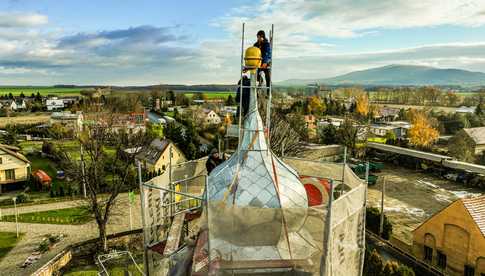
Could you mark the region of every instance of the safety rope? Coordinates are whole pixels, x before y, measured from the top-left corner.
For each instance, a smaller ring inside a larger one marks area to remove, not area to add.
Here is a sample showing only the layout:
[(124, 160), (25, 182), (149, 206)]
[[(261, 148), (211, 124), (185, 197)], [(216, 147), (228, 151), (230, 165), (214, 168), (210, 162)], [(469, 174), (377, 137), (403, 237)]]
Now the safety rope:
[(273, 155), (271, 155), (272, 165), (275, 181), (276, 186), (275, 187), (277, 194), (279, 203), (282, 210), (282, 218), (285, 234), (285, 235), (287, 242), (288, 249), (290, 257), (290, 259), (293, 259), (291, 251), (287, 224), (284, 212), (283, 206), (281, 205), (281, 201), (279, 187), (279, 183), (276, 171), (276, 168)]

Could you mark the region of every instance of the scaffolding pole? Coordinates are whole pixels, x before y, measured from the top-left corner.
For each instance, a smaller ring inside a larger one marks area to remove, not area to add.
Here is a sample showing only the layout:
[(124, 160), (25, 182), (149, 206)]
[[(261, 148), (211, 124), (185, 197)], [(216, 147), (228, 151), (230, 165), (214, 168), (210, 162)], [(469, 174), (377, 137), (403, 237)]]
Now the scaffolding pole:
[(141, 213), (143, 237), (143, 259), (144, 269), (145, 275), (149, 275), (148, 261), (147, 248), (147, 242), (148, 242), (145, 229), (146, 229), (145, 212), (145, 196), (141, 171), (141, 164), (138, 160), (137, 165), (138, 177), (140, 193)]
[(239, 135), (238, 140), (238, 146), (237, 150), (238, 154), (239, 154), (242, 137), (241, 127), (242, 121), (242, 108), (243, 88), (243, 81), (244, 61), (244, 47), (245, 27), (245, 23), (243, 23), (242, 26), (241, 49), (240, 70), (240, 75), (239, 96), (239, 105), (238, 132)]
[(329, 200), (327, 208), (326, 225), (326, 229), (324, 239), (324, 243), (323, 247), (324, 251), (324, 260), (322, 260), (321, 267), (320, 276), (328, 276), (327, 272), (330, 271), (331, 259), (331, 243), (332, 221), (332, 208), (333, 202), (334, 184), (333, 180), (329, 180), (330, 187), (329, 196)]
[[(268, 155), (270, 152), (271, 146), (270, 142), (271, 134), (270, 136), (271, 116), (271, 111), (272, 91), (272, 66), (273, 68), (272, 60), (272, 56), (271, 58), (271, 64), (265, 73), (270, 75), (270, 81), (268, 85), (267, 83), (268, 89), (268, 94), (266, 114), (266, 121), (267, 137), (268, 151)], [(273, 43), (274, 25), (272, 24), (270, 32), (270, 43), (271, 51), (273, 51)]]

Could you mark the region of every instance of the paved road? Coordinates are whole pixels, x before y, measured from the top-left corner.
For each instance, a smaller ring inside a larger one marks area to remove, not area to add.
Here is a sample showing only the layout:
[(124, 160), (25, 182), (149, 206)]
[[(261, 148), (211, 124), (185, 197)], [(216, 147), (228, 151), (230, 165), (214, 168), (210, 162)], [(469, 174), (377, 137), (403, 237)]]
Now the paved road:
[[(20, 232), (24, 233), (23, 237), (14, 248), (0, 262), (0, 267), (1, 275), (28, 275), (37, 269), (48, 260), (60, 252), (65, 247), (70, 244), (94, 238), (98, 235), (96, 223), (93, 221), (82, 225), (63, 225), (45, 224), (19, 223), (20, 228)], [(126, 194), (121, 194), (113, 210), (115, 215), (111, 219), (107, 228), (109, 234), (129, 230), (129, 216), (128, 199)], [(49, 252), (42, 255), (41, 259), (29, 267), (24, 269), (19, 267), (26, 259), (37, 247), (42, 240), (48, 234), (62, 234), (67, 236), (54, 249)], [(72, 201), (32, 206), (27, 206), (19, 208), (19, 213), (30, 212), (34, 210), (41, 211), (79, 206), (79, 202)], [(132, 210), (133, 218), (133, 229), (141, 228), (141, 222), (139, 197), (138, 197)], [(15, 232), (15, 223), (7, 222), (0, 222), (0, 231)], [(14, 212), (10, 209), (9, 212)]]

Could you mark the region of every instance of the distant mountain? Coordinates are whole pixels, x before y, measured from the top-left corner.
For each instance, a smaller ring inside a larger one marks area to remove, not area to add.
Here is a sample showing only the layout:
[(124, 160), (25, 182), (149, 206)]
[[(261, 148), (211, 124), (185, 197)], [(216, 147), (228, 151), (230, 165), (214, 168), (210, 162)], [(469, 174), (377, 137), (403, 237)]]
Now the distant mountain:
[(366, 85), (387, 86), (414, 85), (418, 86), (427, 85), (443, 85), (476, 86), (485, 85), (485, 73), (468, 71), (459, 69), (442, 69), (424, 66), (404, 65), (389, 65), (360, 71), (356, 71), (335, 77), (323, 79), (293, 79), (284, 81), (276, 84), (283, 85), (304, 85), (314, 83), (333, 85)]

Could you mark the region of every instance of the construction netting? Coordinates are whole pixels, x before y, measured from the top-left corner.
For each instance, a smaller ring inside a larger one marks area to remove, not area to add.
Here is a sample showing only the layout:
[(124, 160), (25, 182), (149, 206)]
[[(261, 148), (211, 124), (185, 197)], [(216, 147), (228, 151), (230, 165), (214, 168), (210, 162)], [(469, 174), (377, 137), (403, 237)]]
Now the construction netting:
[[(204, 194), (206, 185), (210, 188), (212, 183), (206, 183), (205, 159), (175, 165), (172, 170), (172, 174), (163, 174), (143, 184), (144, 209), (144, 229), (147, 248), (146, 256), (149, 275), (174, 275), (173, 272), (190, 271), (191, 275), (218, 275), (251, 274), (257, 275), (276, 272), (282, 275), (352, 275), (361, 275), (364, 249), (365, 184), (344, 164), (315, 162), (301, 159), (285, 158), (275, 162), (287, 164), (296, 173), (305, 188), (308, 205), (303, 207), (298, 201), (294, 204), (271, 205), (271, 192), (259, 188), (264, 182), (264, 174), (254, 178), (247, 191), (253, 193), (246, 200), (259, 200), (261, 205), (232, 204), (245, 200), (246, 195), (241, 191), (239, 201), (235, 201), (230, 190), (218, 197), (207, 198)], [(190, 219), (185, 216), (190, 211), (203, 210), (201, 214), (196, 215)], [(259, 170), (252, 165), (249, 169), (258, 174)], [(276, 198), (277, 201), (294, 200), (289, 198)], [(280, 185), (279, 189), (289, 189), (293, 188)], [(332, 198), (331, 209), (329, 213), (329, 203)], [(177, 223), (184, 229), (178, 230)]]
[(330, 214), (328, 216), (331, 222), (331, 230), (328, 237), (327, 252), (325, 268), (321, 275), (361, 275), (363, 266), (365, 247), (365, 215), (366, 185), (360, 178), (356, 176), (350, 168), (341, 164), (310, 161), (301, 159), (285, 158), (285, 162), (299, 172), (300, 175), (309, 175), (326, 179), (332, 179), (334, 184), (334, 200), (332, 201)]
[(206, 184), (205, 159), (201, 159), (173, 165), (171, 171), (167, 170), (162, 174), (142, 184), (142, 214), (145, 248), (145, 261), (150, 275), (169, 275), (170, 271), (177, 268), (176, 264), (184, 257), (186, 252), (180, 246), (185, 243), (187, 238), (192, 238), (198, 234), (193, 232), (198, 222), (196, 220), (200, 215), (204, 201), (203, 196)]

